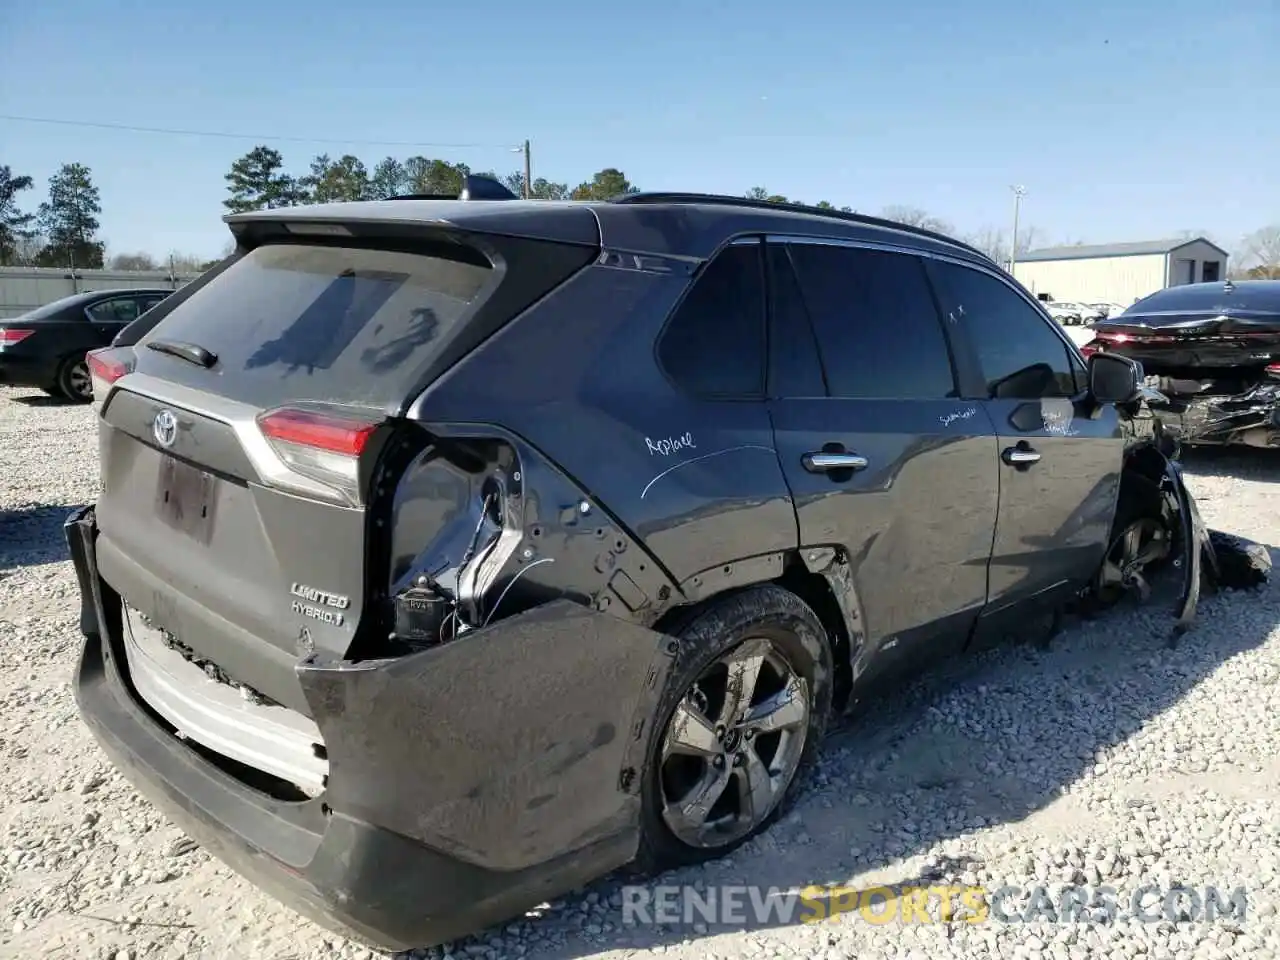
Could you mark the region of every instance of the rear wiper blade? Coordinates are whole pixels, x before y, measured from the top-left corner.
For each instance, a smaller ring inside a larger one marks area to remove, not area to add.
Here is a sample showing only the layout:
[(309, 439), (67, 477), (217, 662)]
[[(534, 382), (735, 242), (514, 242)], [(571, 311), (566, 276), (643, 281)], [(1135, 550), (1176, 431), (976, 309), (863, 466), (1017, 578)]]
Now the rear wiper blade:
[(218, 356), (200, 345), (184, 342), (157, 340), (147, 342), (146, 348), (185, 360), (207, 369), (217, 363)]

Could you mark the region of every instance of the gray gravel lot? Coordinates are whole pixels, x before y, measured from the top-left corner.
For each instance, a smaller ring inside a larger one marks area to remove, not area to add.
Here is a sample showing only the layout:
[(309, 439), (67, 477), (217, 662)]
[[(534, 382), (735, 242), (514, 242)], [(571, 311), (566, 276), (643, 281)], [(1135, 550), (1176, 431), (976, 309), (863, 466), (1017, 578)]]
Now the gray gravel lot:
[[(687, 925), (623, 926), (618, 882), (608, 881), (517, 923), (450, 948), (459, 957), (897, 958), (994, 957), (1232, 958), (1280, 956), (1280, 584), (1253, 594), (1227, 594), (1204, 601), (1197, 625), (1174, 650), (1166, 647), (1170, 608), (1128, 606), (1092, 623), (1074, 624), (1048, 648), (1006, 648), (960, 663), (890, 696), (852, 729), (836, 735), (789, 817), (729, 859), (660, 879), (662, 883), (777, 886), (926, 882), (1016, 886), (1078, 884), (1115, 887), (1122, 910), (1141, 887), (1246, 888), (1247, 915), (1215, 922), (1013, 923), (876, 923), (856, 914), (818, 925), (765, 923), (748, 930)], [(0, 957), (344, 959), (369, 955), (282, 908), (192, 845), (109, 767), (78, 718), (69, 683), (79, 644), (75, 582), (62, 540), (61, 521), (73, 507), (93, 501), (97, 484), (96, 435), (90, 408), (57, 405), (28, 391), (0, 388), (0, 762)], [(1211, 525), (1280, 545), (1280, 454), (1245, 452), (1192, 459), (1192, 490)]]

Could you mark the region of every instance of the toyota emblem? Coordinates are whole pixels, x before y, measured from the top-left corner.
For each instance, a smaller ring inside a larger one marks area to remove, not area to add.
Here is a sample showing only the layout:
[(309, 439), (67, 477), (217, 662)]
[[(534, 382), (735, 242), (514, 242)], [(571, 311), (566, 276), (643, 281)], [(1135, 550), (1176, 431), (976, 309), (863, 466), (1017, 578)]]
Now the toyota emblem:
[(156, 414), (152, 427), (154, 437), (161, 446), (168, 447), (172, 446), (176, 439), (178, 426), (177, 418), (172, 412), (166, 409)]

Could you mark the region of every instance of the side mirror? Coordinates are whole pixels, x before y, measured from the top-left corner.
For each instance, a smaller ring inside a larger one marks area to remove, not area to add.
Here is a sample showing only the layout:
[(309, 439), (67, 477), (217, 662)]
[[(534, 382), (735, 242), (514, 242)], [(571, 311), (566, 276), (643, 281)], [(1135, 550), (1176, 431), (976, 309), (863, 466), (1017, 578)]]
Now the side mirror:
[(1137, 398), (1141, 393), (1143, 378), (1142, 366), (1129, 358), (1112, 353), (1100, 352), (1091, 355), (1088, 360), (1088, 376), (1089, 392), (1097, 403), (1127, 403)]

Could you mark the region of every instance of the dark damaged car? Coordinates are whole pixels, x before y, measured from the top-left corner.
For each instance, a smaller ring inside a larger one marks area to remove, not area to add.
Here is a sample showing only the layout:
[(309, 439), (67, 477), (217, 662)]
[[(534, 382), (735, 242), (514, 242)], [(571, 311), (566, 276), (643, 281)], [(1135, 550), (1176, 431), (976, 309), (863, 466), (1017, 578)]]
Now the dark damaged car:
[[(81, 712), (104, 749), (146, 795), (224, 861), (315, 920), (385, 949), (435, 944), (498, 922), (625, 864), (649, 870), (723, 855), (777, 817), (829, 725), (903, 673), (991, 643), (1075, 604), (1104, 605), (1143, 583), (1146, 570), (1180, 550), (1183, 584), (1175, 615), (1185, 624), (1218, 557), (1143, 401), (1136, 365), (1108, 351), (1086, 361), (1035, 301), (983, 254), (941, 235), (855, 215), (701, 195), (638, 194), (603, 203), (411, 198), (230, 215), (237, 251), (90, 358), (100, 404), (101, 497), (66, 523), (83, 598), (84, 649), (75, 684)], [(482, 180), (468, 196), (511, 196)]]
[(1084, 354), (1104, 352), (1131, 358), (1143, 365), (1147, 385), (1164, 396), (1151, 398), (1151, 404), (1169, 435), (1186, 444), (1280, 447), (1280, 279), (1189, 284), (1163, 289), (1139, 301), (1119, 315), (1093, 324), (1094, 339), (1083, 347)]

